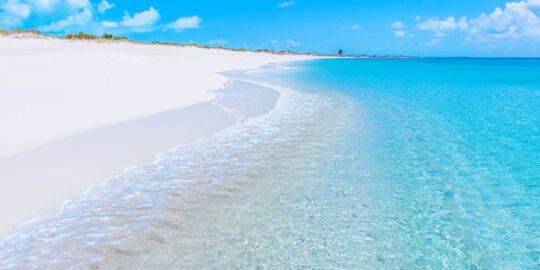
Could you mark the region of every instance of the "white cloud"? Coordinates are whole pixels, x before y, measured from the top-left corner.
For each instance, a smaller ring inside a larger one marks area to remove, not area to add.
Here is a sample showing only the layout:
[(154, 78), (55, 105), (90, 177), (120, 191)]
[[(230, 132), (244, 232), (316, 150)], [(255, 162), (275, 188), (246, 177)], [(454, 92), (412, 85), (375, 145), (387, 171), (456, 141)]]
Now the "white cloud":
[(468, 19), (462, 16), (458, 21), (452, 15), (444, 20), (438, 20), (436, 17), (416, 25), (421, 30), (430, 30), (436, 32), (436, 37), (443, 37), (445, 32), (457, 30), (468, 32), (467, 41), (475, 40), (485, 42), (492, 40), (509, 39), (529, 39), (536, 41), (540, 41), (540, 19), (534, 11), (534, 9), (540, 9), (540, 0), (526, 0), (517, 2), (506, 2), (503, 9), (499, 7), (495, 8), (493, 12), (489, 14), (482, 13), (479, 17)]
[(404, 23), (400, 21), (397, 21), (391, 24), (392, 29), (393, 28), (399, 29), (404, 27)]
[(479, 17), (470, 20), (470, 26), (469, 33), (475, 38), (480, 41), (486, 41), (492, 39), (514, 39), (527, 38), (535, 40), (540, 40), (540, 19), (530, 8), (540, 7), (538, 0), (534, 1), (530, 1), (526, 2), (524, 1), (518, 2), (507, 2), (505, 6), (504, 10), (498, 7), (489, 15), (482, 13)]
[(134, 14), (132, 18), (126, 11), (126, 15), (123, 16), (123, 19), (120, 24), (125, 27), (142, 28), (153, 26), (159, 19), (160, 17), (159, 12), (152, 7), (150, 7), (149, 10)]
[(0, 4), (0, 8), (3, 12), (0, 12), (0, 25), (12, 27), (13, 26), (17, 26), (23, 23), (24, 19), (29, 18), (31, 11), (31, 6), (25, 3), (21, 3), (17, 0), (8, 0), (7, 2)]
[(435, 38), (428, 42), (421, 45), (428, 46), (434, 46), (439, 45), (439, 44), (441, 40), (441, 38)]
[(102, 21), (101, 23), (103, 27), (110, 28), (118, 27), (118, 23), (113, 21)]
[(446, 34), (441, 32), (439, 32), (435, 33), (436, 38), (437, 37), (440, 37), (441, 38), (446, 36)]
[(174, 29), (177, 31), (181, 31), (185, 29), (198, 28), (203, 19), (198, 16), (193, 16), (191, 17), (184, 17), (180, 18), (173, 22), (168, 24), (167, 25), (166, 27)]
[(67, 0), (68, 5), (74, 8), (83, 8), (88, 7), (90, 6), (90, 2), (87, 0)]
[(214, 40), (210, 40), (209, 39), (208, 44), (213, 45), (224, 45), (229, 43), (225, 40), (221, 39), (212, 39)]
[(280, 43), (276, 40), (271, 40), (271, 43), (273, 44), (277, 44)]
[(399, 31), (395, 31), (394, 33), (396, 37), (403, 37), (410, 38), (414, 37), (414, 34), (410, 33), (405, 32), (407, 31), (397, 30)]
[(301, 44), (297, 42), (293, 41), (295, 40), (290, 39), (288, 41), (287, 39), (287, 44), (294, 47), (301, 46)]
[(54, 5), (55, 5), (61, 1), (59, 0), (30, 0), (29, 2), (31, 3), (33, 7), (41, 11), (50, 11)]
[(528, 7), (531, 8), (540, 8), (540, 0), (528, 0), (527, 3)]
[(417, 24), (417, 27), (421, 30), (429, 30), (437, 32), (449, 31), (458, 29), (463, 30), (467, 30), (468, 28), (467, 18), (465, 17), (460, 18), (458, 22), (456, 22), (455, 17), (451, 16), (443, 20), (438, 20), (438, 18), (431, 18), (424, 22)]
[(421, 20), (421, 16), (416, 16), (415, 19), (415, 21), (419, 22)]
[(457, 23), (457, 26), (460, 31), (465, 31), (469, 29), (469, 24), (466, 17), (461, 17)]
[(287, 7), (295, 5), (297, 3), (294, 1), (286, 1), (284, 2), (280, 3), (279, 2), (278, 7)]
[(97, 8), (99, 13), (103, 14), (108, 10), (116, 6), (115, 5), (115, 4), (110, 3), (105, 0), (103, 0), (98, 6)]
[(93, 14), (90, 8), (86, 8), (77, 14), (68, 16), (67, 18), (56, 22), (54, 22), (48, 25), (39, 27), (39, 30), (46, 32), (58, 32), (63, 30), (71, 26), (81, 26), (86, 24), (92, 20)]
[(73, 9), (90, 8), (92, 5), (89, 0), (24, 0), (32, 5), (33, 9), (38, 11), (47, 13), (56, 11), (59, 9), (66, 9), (64, 8)]
[(3, 11), (4, 14), (9, 15), (15, 16), (23, 19), (28, 18), (31, 12), (31, 6), (27, 4), (23, 3), (21, 3), (17, 0), (10, 0), (5, 3), (1, 4), (0, 7)]
[(353, 30), (357, 30), (361, 28), (360, 25), (354, 25), (350, 28)]

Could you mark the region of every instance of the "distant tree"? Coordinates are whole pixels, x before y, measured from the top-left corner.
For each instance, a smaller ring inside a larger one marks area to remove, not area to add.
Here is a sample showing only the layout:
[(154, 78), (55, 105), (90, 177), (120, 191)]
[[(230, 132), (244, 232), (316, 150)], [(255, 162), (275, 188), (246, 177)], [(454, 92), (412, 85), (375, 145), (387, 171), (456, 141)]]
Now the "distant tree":
[(338, 52), (339, 55), (342, 55), (343, 53), (343, 49), (340, 49)]

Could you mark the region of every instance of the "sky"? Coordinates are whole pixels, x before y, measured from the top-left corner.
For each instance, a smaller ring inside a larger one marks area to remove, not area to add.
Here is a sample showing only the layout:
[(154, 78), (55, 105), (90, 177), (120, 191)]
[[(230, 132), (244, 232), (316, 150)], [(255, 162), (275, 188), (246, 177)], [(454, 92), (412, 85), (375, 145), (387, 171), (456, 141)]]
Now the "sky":
[(491, 0), (361, 0), (324, 1), (320, 0), (275, 1), (271, 0), (205, 1), (93, 0), (0, 0), (0, 29), (35, 29), (45, 33), (59, 35), (82, 32), (100, 35), (106, 33), (142, 41), (155, 41), (185, 43), (192, 42), (204, 45), (251, 49), (290, 50), (300, 52), (337, 53), (340, 48), (346, 54), (437, 56), (526, 57), (540, 57), (540, 0), (507, 1)]

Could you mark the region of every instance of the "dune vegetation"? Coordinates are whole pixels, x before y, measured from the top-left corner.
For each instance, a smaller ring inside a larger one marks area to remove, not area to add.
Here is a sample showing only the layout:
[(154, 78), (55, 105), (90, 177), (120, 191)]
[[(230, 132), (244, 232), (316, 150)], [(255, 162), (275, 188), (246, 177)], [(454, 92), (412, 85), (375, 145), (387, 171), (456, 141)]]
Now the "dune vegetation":
[[(168, 46), (191, 47), (195, 47), (205, 49), (219, 49), (240, 52), (259, 52), (275, 54), (294, 54), (319, 55), (323, 55), (312, 53), (299, 53), (288, 50), (284, 50), (278, 51), (265, 49), (251, 50), (243, 48), (230, 48), (219, 46), (200, 45), (192, 42), (183, 44), (171, 42), (164, 42), (156, 41), (146, 42), (136, 41), (123, 37), (115, 36), (111, 34), (105, 33), (100, 36), (93, 34), (89, 34), (81, 32), (76, 34), (70, 33), (63, 35), (56, 35), (44, 34), (36, 30), (24, 30), (20, 29), (10, 30), (0, 30), (0, 35), (23, 34), (31, 34), (44, 37), (72, 40), (93, 40), (99, 42), (107, 42), (120, 41), (138, 44)], [(371, 57), (367, 55), (358, 55), (355, 57)], [(342, 56), (341, 54), (339, 55), (324, 55), (327, 56)]]
[(201, 45), (192, 42), (183, 44), (170, 42), (163, 42), (157, 41), (147, 42), (143, 42), (131, 40), (125, 37), (121, 37), (115, 36), (111, 34), (105, 33), (100, 36), (97, 35), (80, 32), (76, 34), (68, 33), (63, 36), (59, 36), (43, 34), (36, 30), (24, 30), (20, 29), (10, 30), (0, 30), (0, 34), (6, 34), (4, 35), (14, 34), (25, 33), (54, 38), (58, 38), (70, 40), (85, 40), (108, 41), (124, 41), (133, 43), (138, 44), (146, 44), (168, 46), (195, 47), (205, 49), (220, 49), (241, 52), (245, 52), (249, 51), (256, 52), (281, 53), (294, 53), (290, 51), (277, 51), (264, 49), (258, 50), (248, 50), (244, 48), (230, 48), (219, 46), (215, 46)]

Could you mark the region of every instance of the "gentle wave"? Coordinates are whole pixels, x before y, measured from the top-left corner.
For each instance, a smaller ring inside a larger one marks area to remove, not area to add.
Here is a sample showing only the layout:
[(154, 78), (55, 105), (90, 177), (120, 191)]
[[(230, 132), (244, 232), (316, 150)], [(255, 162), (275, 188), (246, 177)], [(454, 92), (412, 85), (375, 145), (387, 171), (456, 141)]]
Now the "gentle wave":
[(145, 166), (129, 168), (98, 185), (88, 187), (80, 198), (62, 203), (58, 209), (44, 216), (35, 219), (19, 227), (0, 243), (0, 269), (38, 268), (79, 269), (109, 268), (113, 266), (129, 266), (129, 261), (162, 267), (181, 264), (185, 258), (178, 258), (144, 257), (150, 254), (156, 254), (156, 250), (174, 249), (170, 236), (184, 229), (191, 216), (197, 216), (197, 210), (212, 204), (200, 199), (220, 200), (233, 195), (227, 194), (204, 193), (212, 186), (248, 175), (256, 178), (258, 173), (253, 168), (263, 168), (268, 159), (268, 149), (278, 149), (285, 152), (284, 146), (291, 147), (290, 142), (295, 141), (310, 128), (317, 126), (323, 114), (330, 112), (331, 99), (322, 95), (309, 94), (281, 88), (281, 96), (273, 110), (263, 115), (249, 119), (207, 138), (202, 138), (192, 143), (176, 147), (165, 153), (159, 154), (155, 162)]

